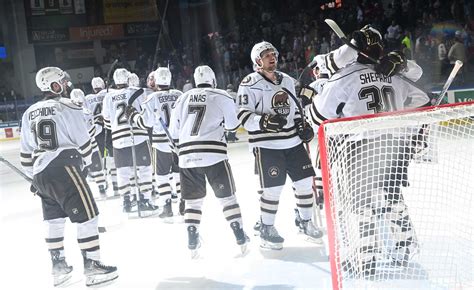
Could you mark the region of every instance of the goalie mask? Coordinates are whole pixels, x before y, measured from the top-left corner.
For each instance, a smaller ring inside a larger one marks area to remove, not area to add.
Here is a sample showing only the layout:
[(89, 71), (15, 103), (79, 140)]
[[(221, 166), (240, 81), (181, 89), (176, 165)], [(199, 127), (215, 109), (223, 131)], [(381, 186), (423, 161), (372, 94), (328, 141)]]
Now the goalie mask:
[(128, 85), (128, 80), (130, 73), (129, 71), (123, 68), (117, 68), (114, 73), (113, 76), (113, 78), (115, 85)]
[(154, 73), (155, 85), (162, 87), (169, 87), (171, 83), (172, 77), (170, 70), (166, 67), (158, 67), (155, 71)]
[(73, 103), (78, 106), (81, 107), (82, 107), (85, 101), (85, 96), (83, 91), (79, 89), (73, 89), (70, 94), (70, 98), (72, 102)]
[(260, 61), (261, 64), (262, 54), (262, 53), (268, 50), (272, 50), (275, 54), (276, 59), (278, 60), (279, 52), (271, 43), (264, 41), (254, 45), (251, 51), (251, 59), (253, 64), (254, 70), (263, 66), (257, 62)]
[[(38, 88), (43, 92), (50, 92), (59, 95), (63, 93), (65, 89), (64, 86), (67, 82), (65, 72), (57, 67), (46, 67), (39, 70), (36, 75), (35, 81)], [(54, 83), (58, 84), (62, 89), (58, 92), (53, 90), (53, 85)]]
[(194, 74), (194, 79), (196, 86), (202, 85), (205, 84), (209, 85), (214, 88), (216, 87), (216, 79), (215, 75), (213, 71), (209, 66), (205, 65), (201, 66), (196, 67)]
[(325, 78), (329, 78), (330, 74), (330, 73), (326, 65), (326, 55), (317, 55), (313, 58), (316, 60), (316, 65), (313, 69), (313, 75), (314, 75), (316, 79)]

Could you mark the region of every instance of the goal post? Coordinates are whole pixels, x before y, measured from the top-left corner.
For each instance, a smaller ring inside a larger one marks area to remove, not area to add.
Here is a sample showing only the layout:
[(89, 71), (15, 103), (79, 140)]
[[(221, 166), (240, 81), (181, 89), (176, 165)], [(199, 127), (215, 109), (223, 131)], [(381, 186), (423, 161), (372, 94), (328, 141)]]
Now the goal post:
[(474, 283), (474, 102), (469, 102), (395, 112), (324, 121), (318, 131), (328, 237), (333, 289), (472, 289)]

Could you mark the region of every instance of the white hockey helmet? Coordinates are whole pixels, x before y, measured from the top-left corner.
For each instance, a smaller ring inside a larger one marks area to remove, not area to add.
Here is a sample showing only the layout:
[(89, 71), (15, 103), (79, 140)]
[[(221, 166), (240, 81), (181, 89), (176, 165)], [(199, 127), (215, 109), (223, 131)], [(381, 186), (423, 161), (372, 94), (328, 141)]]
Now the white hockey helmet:
[(115, 85), (127, 85), (128, 83), (128, 78), (130, 74), (131, 73), (127, 70), (123, 68), (118, 68), (114, 71), (113, 78)]
[(196, 86), (198, 86), (202, 84), (208, 84), (212, 86), (214, 89), (216, 86), (216, 79), (214, 71), (208, 66), (207, 65), (197, 66), (194, 72), (194, 79)]
[(140, 81), (138, 75), (134, 73), (131, 73), (129, 76), (128, 81), (128, 85), (130, 86), (139, 87), (140, 83)]
[(154, 72), (154, 76), (155, 84), (159, 86), (169, 87), (171, 83), (172, 77), (170, 70), (166, 67), (158, 67)]
[(37, 72), (35, 80), (36, 80), (36, 84), (39, 89), (44, 92), (51, 92), (56, 94), (60, 94), (64, 91), (63, 90), (62, 88), (60, 92), (56, 92), (52, 90), (52, 84), (57, 82), (60, 86), (62, 81), (64, 81), (66, 76), (64, 71), (57, 67), (46, 67), (41, 69)]
[(153, 71), (149, 73), (146, 81), (146, 84), (148, 88), (153, 89), (155, 86), (155, 82), (154, 71)]
[(82, 107), (85, 101), (85, 96), (84, 92), (80, 89), (73, 89), (70, 94), (70, 96), (71, 102), (81, 107)]
[(94, 77), (91, 81), (91, 85), (93, 89), (104, 89), (105, 87), (105, 83), (103, 79), (99, 77)]
[(264, 41), (261, 42), (254, 45), (251, 51), (251, 59), (255, 68), (259, 68), (262, 66), (258, 64), (257, 60), (260, 60), (262, 56), (262, 53), (267, 50), (272, 50), (276, 53), (276, 57), (278, 60), (279, 52), (271, 43)]

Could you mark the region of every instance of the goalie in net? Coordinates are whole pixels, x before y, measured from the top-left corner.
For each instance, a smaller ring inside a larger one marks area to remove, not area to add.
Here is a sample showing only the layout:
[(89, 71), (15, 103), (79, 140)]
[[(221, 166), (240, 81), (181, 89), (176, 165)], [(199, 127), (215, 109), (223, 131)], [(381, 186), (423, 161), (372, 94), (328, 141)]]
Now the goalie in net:
[[(343, 247), (340, 264), (344, 273), (353, 277), (368, 277), (374, 275), (378, 258), (386, 259), (392, 265), (402, 266), (407, 264), (412, 254), (416, 252), (416, 238), (400, 188), (408, 185), (407, 168), (415, 149), (410, 137), (418, 133), (416, 129), (410, 129), (401, 136), (381, 131), (371, 134), (344, 136), (334, 141), (342, 162), (334, 165), (345, 168), (338, 177), (338, 186), (346, 187), (344, 202), (350, 205), (339, 215), (348, 215), (344, 220), (348, 221), (339, 229), (345, 237), (343, 241), (352, 246)], [(401, 52), (391, 52), (382, 56), (383, 48), (380, 33), (371, 27), (365, 27), (353, 36), (357, 46), (370, 56), (376, 59), (382, 58), (380, 63), (388, 67), (372, 66), (369, 60), (359, 54), (357, 61), (341, 69), (328, 80), (320, 94), (313, 101), (312, 111), (313, 120), (320, 125), (324, 120), (403, 110), (408, 103), (425, 104), (429, 102), (428, 96), (420, 90), (409, 85), (394, 74), (407, 68), (407, 60)], [(389, 243), (385, 243), (379, 235), (390, 235)]]

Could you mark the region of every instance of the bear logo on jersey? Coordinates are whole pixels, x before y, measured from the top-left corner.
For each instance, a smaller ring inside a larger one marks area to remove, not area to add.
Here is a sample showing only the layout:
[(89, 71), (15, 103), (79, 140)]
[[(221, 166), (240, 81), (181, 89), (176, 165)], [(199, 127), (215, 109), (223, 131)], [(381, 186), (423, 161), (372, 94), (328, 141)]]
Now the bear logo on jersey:
[(275, 178), (279, 176), (279, 171), (280, 171), (278, 167), (274, 166), (273, 166), (269, 168), (268, 173), (270, 177)]
[(290, 110), (290, 106), (288, 94), (286, 92), (282, 91), (278, 91), (273, 95), (272, 100), (272, 109), (279, 115), (285, 116), (285, 117), (289, 115)]

